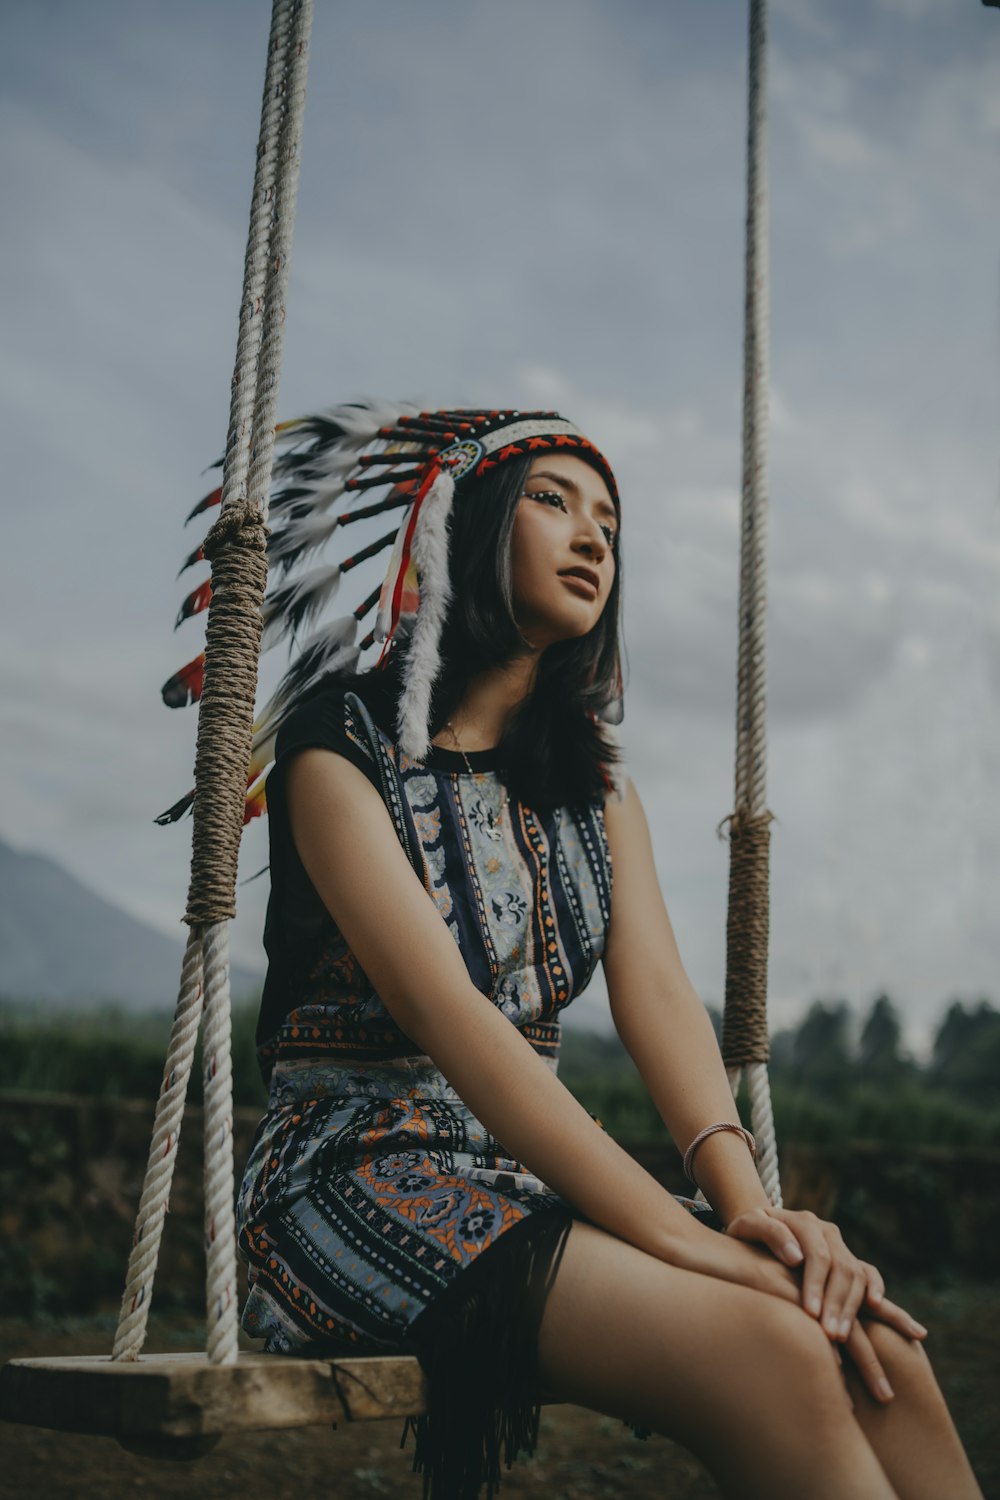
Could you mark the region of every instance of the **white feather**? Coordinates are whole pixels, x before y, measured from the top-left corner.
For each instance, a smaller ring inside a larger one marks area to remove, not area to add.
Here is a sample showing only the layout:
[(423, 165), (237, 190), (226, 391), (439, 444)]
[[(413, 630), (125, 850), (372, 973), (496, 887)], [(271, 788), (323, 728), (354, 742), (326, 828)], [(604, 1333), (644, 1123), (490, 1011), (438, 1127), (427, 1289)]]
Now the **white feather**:
[[(343, 483), (355, 468), (361, 450), (381, 443), (379, 433), (383, 427), (396, 426), (401, 415), (417, 415), (420, 409), (412, 402), (392, 403), (366, 398), (363, 404), (343, 404), (318, 414), (341, 429), (341, 435), (313, 452), (308, 449), (303, 454), (303, 444), (308, 441), (300, 430), (311, 418), (302, 418), (284, 435), (289, 447), (275, 457), (271, 486), (278, 491), (284, 485), (314, 489), (311, 495), (299, 497), (292, 503), (296, 506), (308, 505), (312, 513), (326, 512), (336, 501), (344, 499), (347, 506), (368, 503), (365, 491), (345, 491)], [(394, 454), (398, 448), (398, 464), (404, 464), (408, 455), (422, 451), (421, 444), (407, 444), (401, 439), (393, 444)]]
[(293, 508), (308, 505), (312, 513), (326, 513), (337, 501), (344, 501), (353, 492), (345, 492), (344, 479), (356, 465), (356, 454), (337, 464), (338, 473), (334, 474), (332, 468), (324, 465), (322, 471), (310, 472), (307, 478), (300, 472), (290, 472), (287, 481), (290, 487), (311, 488), (311, 493), (298, 496), (290, 503)]
[(283, 587), (265, 601), (263, 611), (264, 626), (260, 651), (266, 651), (286, 635), (312, 621), (333, 598), (339, 585), (341, 571), (338, 565), (316, 568), (302, 577), (297, 584)]
[(328, 541), (339, 525), (339, 515), (332, 516), (312, 513), (287, 524), (277, 533), (271, 550), (275, 563), (280, 565), (286, 557), (294, 557), (296, 561), (307, 556)]
[(342, 403), (321, 413), (323, 418), (336, 424), (344, 434), (336, 443), (336, 449), (351, 448), (357, 451), (373, 441), (383, 427), (395, 426), (402, 415), (418, 415), (421, 408), (410, 402), (390, 402), (378, 398), (366, 397), (350, 403)]
[(400, 747), (408, 757), (420, 762), (429, 750), (429, 713), (432, 690), (440, 669), (440, 639), (451, 591), (448, 569), (448, 525), (454, 493), (454, 481), (449, 470), (437, 477), (422, 504), (414, 531), (412, 553), (419, 580), (419, 602), (408, 652), (397, 718)]

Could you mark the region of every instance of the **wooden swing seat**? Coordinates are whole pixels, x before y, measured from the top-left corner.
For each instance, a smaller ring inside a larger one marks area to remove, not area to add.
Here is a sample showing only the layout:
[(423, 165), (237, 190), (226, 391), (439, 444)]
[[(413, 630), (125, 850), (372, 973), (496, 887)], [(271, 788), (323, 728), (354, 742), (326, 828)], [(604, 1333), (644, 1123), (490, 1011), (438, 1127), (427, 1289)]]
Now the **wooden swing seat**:
[(284, 1429), (420, 1415), (425, 1411), (426, 1385), (420, 1365), (413, 1356), (351, 1356), (323, 1359), (241, 1352), (234, 1364), (210, 1364), (205, 1352), (141, 1355), (136, 1361), (114, 1360), (108, 1355), (14, 1359), (0, 1369), (0, 1420), (65, 1431), (113, 1437), (129, 1450), (148, 1457), (195, 1458), (210, 1450), (226, 1434), (268, 1429)]

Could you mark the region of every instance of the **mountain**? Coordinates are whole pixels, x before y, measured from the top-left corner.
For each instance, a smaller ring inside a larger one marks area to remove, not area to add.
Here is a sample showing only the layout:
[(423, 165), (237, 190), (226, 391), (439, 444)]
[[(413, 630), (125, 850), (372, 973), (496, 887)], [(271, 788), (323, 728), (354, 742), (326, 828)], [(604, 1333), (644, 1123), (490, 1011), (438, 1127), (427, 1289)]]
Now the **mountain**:
[[(12, 999), (43, 1000), (81, 1007), (94, 1001), (113, 1000), (130, 1010), (170, 1009), (176, 1000), (184, 938), (172, 939), (95, 894), (50, 858), (16, 850), (0, 840), (0, 995)], [(234, 965), (230, 981), (235, 999), (258, 992), (263, 975)]]

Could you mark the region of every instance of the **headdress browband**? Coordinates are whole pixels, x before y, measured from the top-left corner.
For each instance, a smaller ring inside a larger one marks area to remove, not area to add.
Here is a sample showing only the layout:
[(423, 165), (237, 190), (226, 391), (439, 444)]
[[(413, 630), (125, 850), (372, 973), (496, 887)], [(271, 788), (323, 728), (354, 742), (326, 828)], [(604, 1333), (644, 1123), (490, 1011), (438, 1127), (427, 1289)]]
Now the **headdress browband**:
[[(276, 431), (268, 551), (271, 574), (264, 604), (262, 651), (314, 623), (332, 601), (343, 575), (391, 546), (392, 553), (385, 579), (352, 612), (321, 627), (303, 641), (294, 660), (255, 724), (245, 821), (264, 810), (264, 784), (278, 730), (293, 708), (330, 672), (355, 670), (362, 651), (381, 641), (384, 655), (395, 638), (411, 637), (401, 689), (397, 725), (400, 748), (411, 759), (422, 760), (429, 750), (429, 702), (440, 664), (440, 638), (451, 590), (448, 574), (448, 519), (454, 497), (470, 474), (481, 477), (510, 460), (560, 450), (579, 453), (599, 470), (617, 508), (619, 499), (613, 472), (601, 452), (570, 422), (554, 411), (463, 409), (421, 412), (414, 405), (361, 401), (279, 425)], [(301, 572), (303, 562), (324, 547), (341, 528), (398, 509), (403, 518), (390, 530), (338, 562)], [(181, 707), (200, 699), (204, 666), (203, 652), (166, 682), (161, 693), (168, 706)], [(208, 608), (212, 595), (208, 578), (184, 599), (175, 625)], [(221, 503), (219, 487), (194, 506), (187, 521)], [(162, 814), (158, 822), (176, 821), (192, 803), (193, 793)], [(358, 626), (378, 606), (375, 625), (357, 642)], [(205, 557), (201, 546), (186, 557), (181, 573)], [(369, 490), (388, 488), (384, 498), (358, 505)]]

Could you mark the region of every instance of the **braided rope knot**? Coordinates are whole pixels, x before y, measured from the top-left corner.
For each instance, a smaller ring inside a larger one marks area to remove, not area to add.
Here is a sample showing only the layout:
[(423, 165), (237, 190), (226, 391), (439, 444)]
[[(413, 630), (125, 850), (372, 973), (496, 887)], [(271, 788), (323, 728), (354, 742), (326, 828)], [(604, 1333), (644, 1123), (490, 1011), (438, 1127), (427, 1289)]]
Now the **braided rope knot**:
[(203, 548), (205, 557), (214, 564), (227, 548), (235, 548), (265, 554), (269, 531), (259, 506), (249, 499), (241, 498), (228, 502), (205, 537)]
[(743, 810), (730, 813), (719, 822), (716, 829), (717, 837), (721, 840), (728, 838), (730, 842), (748, 836), (751, 840), (761, 837), (768, 838), (766, 831), (772, 821), (778, 821), (775, 814), (766, 809), (758, 814), (751, 814)]
[(726, 1066), (732, 1068), (769, 1060), (767, 1013), (767, 973), (769, 922), (769, 855), (770, 823), (776, 819), (768, 809), (753, 814), (743, 809), (731, 813), (717, 826), (720, 839), (727, 824), (730, 847), (730, 880), (727, 937), (728, 954), (722, 1050)]

